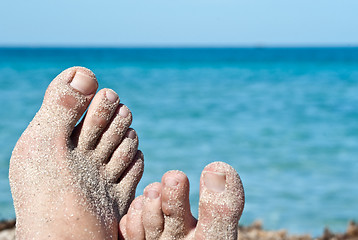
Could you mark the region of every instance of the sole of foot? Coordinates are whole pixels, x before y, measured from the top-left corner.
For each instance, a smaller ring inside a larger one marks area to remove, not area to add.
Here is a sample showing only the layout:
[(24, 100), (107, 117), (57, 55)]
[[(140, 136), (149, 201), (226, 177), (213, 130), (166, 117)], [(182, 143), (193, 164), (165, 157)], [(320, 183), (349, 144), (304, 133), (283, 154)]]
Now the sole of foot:
[[(16, 227), (16, 233), (17, 239), (118, 239), (118, 223), (120, 219), (127, 211), (130, 203), (134, 197), (136, 187), (143, 173), (143, 155), (138, 149), (138, 138), (135, 131), (130, 128), (132, 117), (131, 113), (126, 106), (120, 103), (118, 95), (111, 89), (102, 89), (96, 94), (98, 86), (96, 77), (90, 70), (80, 67), (73, 67), (64, 71), (53, 80), (47, 89), (42, 106), (18, 141), (13, 151), (10, 163), (9, 177), (17, 220)], [(87, 110), (87, 114), (78, 122)]]
[(238, 235), (238, 222), (241, 216), (245, 202), (243, 185), (237, 172), (228, 164), (221, 162), (214, 162), (205, 167), (201, 175), (200, 184), (199, 216), (197, 221), (191, 214), (189, 200), (189, 182), (187, 176), (183, 173), (179, 171), (169, 171), (163, 175), (161, 183), (157, 182), (149, 185), (144, 189), (144, 194), (136, 198), (132, 203), (127, 213), (120, 222), (120, 233), (122, 238), (131, 240), (154, 239), (160, 239), (164, 240), (175, 239), (237, 239)]

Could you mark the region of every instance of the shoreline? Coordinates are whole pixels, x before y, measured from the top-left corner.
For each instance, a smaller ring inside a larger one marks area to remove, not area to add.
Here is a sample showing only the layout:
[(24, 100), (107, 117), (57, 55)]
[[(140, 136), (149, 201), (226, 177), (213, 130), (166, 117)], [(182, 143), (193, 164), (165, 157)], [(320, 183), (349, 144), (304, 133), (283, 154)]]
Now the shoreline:
[[(243, 226), (239, 225), (239, 240), (358, 240), (358, 224), (353, 221), (349, 221), (346, 231), (343, 233), (332, 233), (329, 229), (325, 228), (323, 231), (322, 235), (316, 238), (312, 238), (311, 236), (306, 234), (300, 235), (293, 235), (289, 234), (286, 230), (278, 230), (276, 231), (264, 230), (261, 221), (256, 221), (248, 226)], [(16, 221), (14, 220), (4, 220), (0, 221), (0, 240), (15, 240), (15, 225)]]

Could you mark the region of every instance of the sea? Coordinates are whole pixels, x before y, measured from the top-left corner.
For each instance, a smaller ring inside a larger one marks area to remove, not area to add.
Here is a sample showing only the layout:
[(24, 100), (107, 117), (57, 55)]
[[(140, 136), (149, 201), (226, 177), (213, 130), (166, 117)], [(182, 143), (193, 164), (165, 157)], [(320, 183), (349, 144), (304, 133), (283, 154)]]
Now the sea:
[(317, 236), (327, 227), (334, 231), (343, 232), (350, 220), (358, 221), (358, 47), (313, 48), (269, 48), (263, 47), (241, 48), (48, 48), (0, 48), (0, 219), (10, 219), (15, 217), (8, 179), (9, 160), (15, 143), (40, 107), (45, 90), (52, 79), (63, 70), (72, 66), (84, 66), (90, 68), (97, 76), (100, 88), (112, 88), (119, 94), (121, 101), (129, 107), (133, 114), (133, 127), (139, 135), (141, 149), (145, 156), (145, 171), (137, 190), (137, 195), (142, 194), (145, 186), (160, 179), (167, 170), (178, 169), (188, 174), (191, 186), (190, 195), (193, 214), (197, 217), (199, 192), (199, 180), (202, 169), (211, 162), (222, 161), (229, 163), (239, 172), (245, 188), (246, 204), (240, 223), (246, 226), (260, 219), (265, 229), (273, 230), (286, 229), (292, 234), (308, 233)]

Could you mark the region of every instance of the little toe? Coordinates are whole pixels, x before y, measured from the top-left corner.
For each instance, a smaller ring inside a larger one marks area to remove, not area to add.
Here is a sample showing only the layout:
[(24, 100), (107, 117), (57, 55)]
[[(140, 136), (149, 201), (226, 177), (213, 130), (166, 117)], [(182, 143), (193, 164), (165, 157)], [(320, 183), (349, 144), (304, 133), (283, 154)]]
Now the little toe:
[(125, 137), (117, 148), (113, 153), (110, 159), (105, 168), (106, 174), (107, 179), (111, 182), (117, 182), (117, 181), (127, 168), (133, 161), (138, 149), (138, 138), (136, 133), (134, 129), (129, 129), (126, 134)]
[(73, 129), (80, 118), (85, 111), (94, 95), (97, 89), (98, 85), (95, 75), (88, 69), (81, 67), (73, 67), (64, 71), (53, 80), (46, 91), (43, 103), (40, 110), (36, 115), (35, 119), (36, 125), (43, 124), (49, 124), (48, 128), (58, 130), (58, 132), (65, 135), (65, 137), (69, 137), (72, 133)]
[(175, 239), (179, 239), (187, 236), (190, 231), (194, 228), (196, 224), (196, 220), (192, 215), (190, 210), (189, 195), (189, 181), (186, 175), (182, 172), (176, 170), (167, 172), (162, 178), (162, 210), (164, 214), (165, 221), (164, 226), (163, 239), (169, 239), (172, 235)]
[(241, 216), (244, 206), (245, 199), (243, 186), (240, 178), (237, 172), (228, 164), (221, 162), (216, 162), (207, 165), (202, 173), (200, 184), (199, 217), (195, 233), (195, 239), (237, 239), (237, 230), (238, 222)]
[(149, 185), (144, 189), (144, 199), (143, 216), (142, 216), (145, 235), (146, 239), (150, 240), (155, 239), (159, 239), (163, 231), (164, 227), (164, 218), (162, 210), (161, 193), (161, 187), (162, 189), (161, 183), (156, 182)]
[(128, 214), (124, 215), (120, 221), (119, 226), (119, 239), (122, 240), (128, 239), (126, 230), (127, 224), (127, 215)]
[(118, 182), (114, 187), (117, 205), (117, 212), (121, 218), (127, 211), (130, 203), (133, 199), (135, 194), (136, 188), (142, 176), (144, 168), (144, 157), (141, 151), (138, 150), (133, 160), (120, 177), (117, 181)]
[(130, 240), (144, 240), (145, 238), (145, 234), (142, 221), (143, 209), (143, 196), (139, 196), (132, 202), (129, 208), (128, 213), (124, 216), (125, 220), (120, 222), (120, 230), (124, 238)]
[(98, 143), (96, 149), (101, 155), (103, 159), (108, 159), (109, 157), (120, 143), (125, 135), (132, 121), (132, 115), (129, 109), (123, 104), (119, 104), (112, 118), (112, 120), (104, 131), (101, 138)]

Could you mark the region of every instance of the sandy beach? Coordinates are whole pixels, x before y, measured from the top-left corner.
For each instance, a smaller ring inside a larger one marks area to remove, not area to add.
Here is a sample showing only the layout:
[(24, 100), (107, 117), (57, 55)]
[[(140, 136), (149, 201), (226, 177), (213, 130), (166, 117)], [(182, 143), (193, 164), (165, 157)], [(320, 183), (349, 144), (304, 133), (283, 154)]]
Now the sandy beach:
[[(285, 230), (272, 231), (264, 230), (262, 224), (258, 221), (248, 226), (239, 226), (239, 240), (358, 240), (358, 225), (354, 222), (349, 222), (345, 233), (333, 233), (328, 229), (324, 229), (322, 235), (316, 238), (312, 238), (311, 236), (307, 235), (292, 235)], [(11, 240), (15, 239), (15, 220), (0, 221), (0, 240)]]

